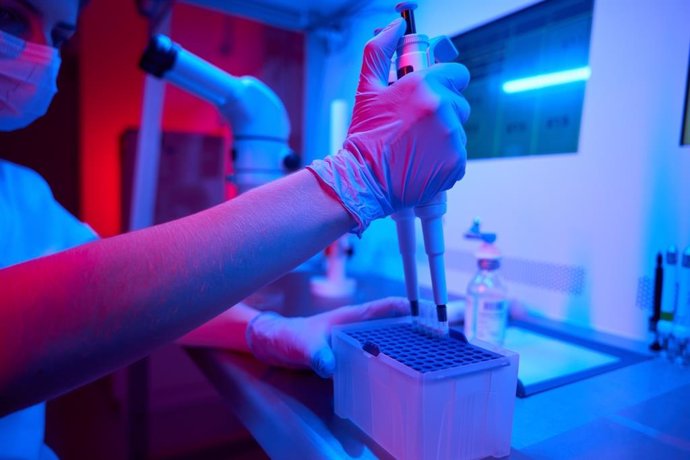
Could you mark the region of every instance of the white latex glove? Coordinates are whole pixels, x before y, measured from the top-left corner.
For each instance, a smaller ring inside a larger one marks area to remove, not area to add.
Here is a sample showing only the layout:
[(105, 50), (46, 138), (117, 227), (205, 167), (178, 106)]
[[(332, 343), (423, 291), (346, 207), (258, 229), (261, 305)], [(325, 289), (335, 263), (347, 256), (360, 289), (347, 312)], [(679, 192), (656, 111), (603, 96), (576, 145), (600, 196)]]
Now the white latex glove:
[(255, 317), (246, 328), (246, 338), (249, 348), (256, 357), (268, 364), (296, 368), (311, 368), (322, 377), (331, 377), (335, 368), (335, 358), (329, 344), (331, 328), (335, 325), (404, 315), (409, 313), (409, 302), (405, 298), (391, 297), (363, 304), (344, 307), (309, 317), (286, 318), (274, 312), (266, 312)]
[(466, 138), (462, 125), (469, 116), (469, 105), (460, 93), (470, 80), (466, 67), (456, 63), (440, 64), (406, 75), (389, 87), (388, 78), (391, 59), (405, 28), (404, 20), (400, 19), (393, 22), (366, 44), (351, 126), (341, 151), (322, 160), (316, 160), (308, 167), (324, 185), (331, 189), (358, 224), (352, 231), (359, 234), (374, 220), (404, 208), (427, 202), (439, 192), (450, 188), (464, 175), (466, 159)]

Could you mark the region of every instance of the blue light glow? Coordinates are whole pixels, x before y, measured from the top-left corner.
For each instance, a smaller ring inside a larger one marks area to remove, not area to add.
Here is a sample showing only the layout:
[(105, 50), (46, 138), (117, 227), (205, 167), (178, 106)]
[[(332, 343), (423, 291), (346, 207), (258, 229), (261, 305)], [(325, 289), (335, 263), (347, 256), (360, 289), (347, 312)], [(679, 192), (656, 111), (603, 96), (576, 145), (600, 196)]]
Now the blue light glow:
[(583, 67), (529, 77), (512, 80), (503, 83), (502, 90), (506, 93), (514, 93), (528, 91), (580, 81), (588, 80), (591, 74), (590, 67)]

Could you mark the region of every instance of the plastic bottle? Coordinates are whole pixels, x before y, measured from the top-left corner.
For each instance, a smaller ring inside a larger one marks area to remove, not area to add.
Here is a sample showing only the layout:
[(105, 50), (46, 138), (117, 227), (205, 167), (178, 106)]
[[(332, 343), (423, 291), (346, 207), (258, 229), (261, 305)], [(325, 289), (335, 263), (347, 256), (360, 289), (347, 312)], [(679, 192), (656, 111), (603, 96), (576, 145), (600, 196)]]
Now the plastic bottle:
[(465, 334), (468, 339), (475, 338), (499, 345), (504, 341), (508, 317), (507, 290), (499, 274), (500, 262), (500, 254), (494, 243), (483, 241), (477, 253), (478, 271), (470, 282), (467, 289), (468, 301), (465, 316)]

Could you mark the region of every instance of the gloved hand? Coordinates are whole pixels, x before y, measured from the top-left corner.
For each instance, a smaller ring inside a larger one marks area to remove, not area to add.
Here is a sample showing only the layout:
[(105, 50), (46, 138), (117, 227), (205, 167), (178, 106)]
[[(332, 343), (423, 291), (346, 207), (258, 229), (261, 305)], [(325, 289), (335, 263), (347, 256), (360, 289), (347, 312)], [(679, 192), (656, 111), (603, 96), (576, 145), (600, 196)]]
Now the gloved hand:
[(246, 331), (246, 339), (250, 349), (255, 356), (268, 364), (296, 368), (311, 368), (320, 376), (326, 378), (333, 374), (335, 367), (335, 359), (329, 344), (332, 326), (373, 319), (398, 316), (409, 314), (409, 301), (403, 298), (392, 297), (359, 305), (342, 307), (331, 311), (308, 317), (287, 318), (273, 312), (265, 312), (255, 317), (248, 325)]
[(465, 67), (457, 63), (439, 64), (406, 75), (389, 87), (388, 76), (392, 56), (405, 29), (405, 22), (398, 18), (366, 44), (351, 125), (342, 150), (335, 154), (314, 162), (308, 167), (324, 185), (331, 189), (358, 224), (353, 231), (359, 234), (374, 220), (404, 208), (427, 202), (438, 193), (451, 187), (464, 175), (466, 159), (466, 138), (462, 125), (469, 116), (469, 105), (460, 93), (468, 84), (469, 74)]

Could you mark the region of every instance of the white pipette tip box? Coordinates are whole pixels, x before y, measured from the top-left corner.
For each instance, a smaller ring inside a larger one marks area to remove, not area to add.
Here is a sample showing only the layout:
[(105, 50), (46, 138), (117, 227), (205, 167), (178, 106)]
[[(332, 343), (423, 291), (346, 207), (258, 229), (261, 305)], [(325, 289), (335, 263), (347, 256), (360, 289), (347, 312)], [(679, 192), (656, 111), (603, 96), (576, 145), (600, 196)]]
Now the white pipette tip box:
[(417, 330), (408, 317), (371, 321), (335, 327), (332, 333), (332, 344), (336, 359), (336, 370), (334, 376), (334, 406), (336, 415), (350, 420), (397, 459), (478, 459), (488, 457), (504, 457), (509, 455), (517, 380), (518, 354), (480, 341), (466, 342), (463, 335), (436, 337)]

